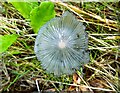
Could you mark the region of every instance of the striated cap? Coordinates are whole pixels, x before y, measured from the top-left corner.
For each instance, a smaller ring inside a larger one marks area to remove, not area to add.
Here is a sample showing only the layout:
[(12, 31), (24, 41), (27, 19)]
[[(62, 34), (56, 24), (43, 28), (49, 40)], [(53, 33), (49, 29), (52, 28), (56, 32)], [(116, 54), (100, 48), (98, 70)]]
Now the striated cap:
[(88, 37), (85, 31), (85, 26), (75, 18), (75, 16), (67, 11), (61, 17), (57, 17), (52, 19), (43, 26), (41, 27), (37, 36), (35, 42), (34, 50), (37, 57), (40, 62), (41, 60), (41, 64), (44, 69), (49, 73), (54, 73), (54, 75), (71, 74), (76, 70), (74, 69), (79, 69), (81, 65), (82, 65), (89, 62), (89, 54), (87, 50), (88, 48)]

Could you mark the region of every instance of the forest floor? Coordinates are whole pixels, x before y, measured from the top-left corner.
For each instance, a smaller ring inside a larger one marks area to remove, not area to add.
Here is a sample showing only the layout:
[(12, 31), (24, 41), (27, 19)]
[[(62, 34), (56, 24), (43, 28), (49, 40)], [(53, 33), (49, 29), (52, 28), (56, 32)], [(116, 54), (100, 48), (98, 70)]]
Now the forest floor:
[[(61, 3), (54, 2), (55, 6), (56, 16), (61, 16), (62, 13), (67, 10), (75, 14), (76, 17), (86, 25), (86, 32), (88, 33), (89, 41), (90, 62), (87, 64), (85, 64), (84, 68), (82, 68), (72, 75), (63, 75), (59, 77), (57, 77), (52, 74), (47, 74), (42, 68), (34, 53), (34, 43), (36, 35), (34, 34), (33, 30), (30, 25), (29, 21), (25, 20), (21, 15), (12, 5), (12, 4), (5, 2), (1, 2), (0, 5), (0, 35), (5, 35), (9, 34), (20, 33), (20, 36), (18, 37), (16, 42), (11, 45), (7, 51), (1, 54), (0, 73), (1, 78), (0, 79), (1, 80), (0, 91), (4, 93), (4, 92), (17, 93), (21, 92), (24, 93), (31, 93), (40, 90), (40, 91), (49, 92), (75, 91), (79, 91), (82, 93), (86, 91), (90, 92), (91, 93), (111, 93), (120, 92), (120, 2), (89, 2), (77, 3), (73, 2)], [(83, 74), (81, 74), (81, 71), (83, 71)]]

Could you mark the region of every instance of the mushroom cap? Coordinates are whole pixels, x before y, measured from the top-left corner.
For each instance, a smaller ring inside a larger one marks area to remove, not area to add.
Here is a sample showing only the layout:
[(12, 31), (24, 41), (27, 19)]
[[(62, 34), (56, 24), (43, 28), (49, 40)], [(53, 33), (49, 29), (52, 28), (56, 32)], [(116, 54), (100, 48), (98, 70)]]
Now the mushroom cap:
[(76, 70), (74, 69), (79, 69), (82, 65), (89, 62), (89, 52), (87, 51), (88, 47), (88, 37), (85, 31), (85, 27), (82, 22), (79, 22), (76, 18), (75, 20), (75, 16), (67, 11), (61, 17), (57, 17), (52, 19), (40, 28), (39, 32), (36, 38), (35, 43), (34, 50), (37, 57), (40, 62), (41, 60), (41, 64), (44, 69), (49, 73), (54, 73), (54, 75), (71, 74)]

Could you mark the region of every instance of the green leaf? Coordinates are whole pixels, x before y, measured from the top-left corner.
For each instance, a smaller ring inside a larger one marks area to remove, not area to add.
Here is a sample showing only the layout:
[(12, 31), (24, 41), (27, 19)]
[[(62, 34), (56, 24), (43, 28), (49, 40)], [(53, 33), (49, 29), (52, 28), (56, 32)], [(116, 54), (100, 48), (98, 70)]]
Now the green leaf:
[(33, 8), (38, 6), (38, 3), (37, 2), (33, 2), (30, 0), (8, 0), (21, 14), (24, 18), (29, 19), (30, 17), (30, 13)]
[(32, 10), (30, 16), (31, 21), (31, 25), (35, 33), (37, 33), (41, 26), (42, 26), (48, 21), (54, 17), (55, 17), (55, 15), (54, 4), (52, 2), (46, 1), (44, 3), (43, 1), (40, 5), (40, 6), (37, 7)]
[(3, 35), (5, 36), (0, 35), (0, 53), (4, 52), (14, 43), (18, 36), (19, 35), (13, 34), (11, 35)]

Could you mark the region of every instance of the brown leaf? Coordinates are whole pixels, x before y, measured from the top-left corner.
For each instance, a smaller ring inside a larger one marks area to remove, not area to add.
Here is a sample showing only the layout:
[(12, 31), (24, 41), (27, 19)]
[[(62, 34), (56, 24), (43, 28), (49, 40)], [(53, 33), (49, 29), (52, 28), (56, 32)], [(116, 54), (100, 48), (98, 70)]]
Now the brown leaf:
[[(81, 79), (80, 78), (78, 74), (76, 73), (74, 73), (73, 76), (73, 84), (80, 84)], [(78, 89), (76, 88), (78, 87), (74, 86), (71, 85), (68, 89), (68, 91), (72, 91)]]
[(48, 92), (46, 93), (51, 92), (55, 92), (57, 90), (55, 88), (51, 88), (51, 89), (44, 90), (44, 92)]
[(68, 91), (72, 91), (76, 89), (76, 86), (70, 86), (68, 89)]
[(105, 82), (101, 81), (103, 80), (96, 79), (94, 81), (93, 79), (90, 83), (90, 85), (94, 87), (105, 88), (105, 84), (106, 86)]
[(73, 84), (80, 84), (81, 79), (80, 78), (78, 74), (76, 73), (74, 73), (73, 76)]
[(80, 85), (79, 87), (81, 91), (81, 92), (85, 92), (85, 91), (89, 92), (90, 90), (83, 85)]

